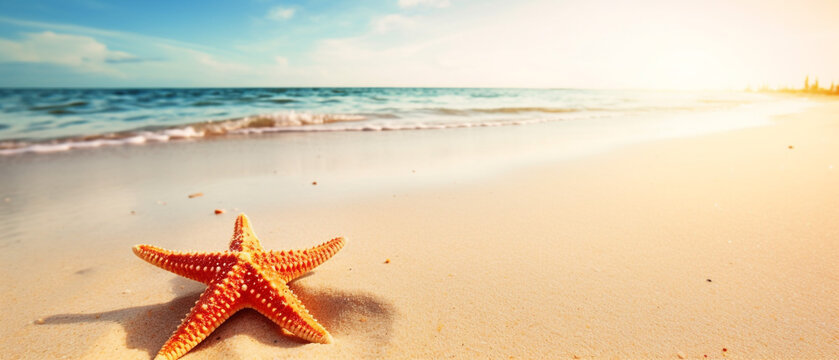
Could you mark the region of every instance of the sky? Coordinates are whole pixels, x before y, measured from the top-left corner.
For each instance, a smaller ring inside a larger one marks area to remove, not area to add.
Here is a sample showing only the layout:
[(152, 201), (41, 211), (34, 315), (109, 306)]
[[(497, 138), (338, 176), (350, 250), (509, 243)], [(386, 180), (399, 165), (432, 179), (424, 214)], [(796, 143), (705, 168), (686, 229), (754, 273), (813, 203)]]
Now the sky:
[(634, 1), (440, 0), (275, 1), (271, 0), (208, 1), (5, 0), (0, 3), (0, 87), (208, 87), (373, 86), (673, 89), (742, 89), (748, 86), (801, 86), (806, 74), (824, 84), (839, 80), (839, 0), (765, 1), (740, 0), (718, 1), (638, 0)]

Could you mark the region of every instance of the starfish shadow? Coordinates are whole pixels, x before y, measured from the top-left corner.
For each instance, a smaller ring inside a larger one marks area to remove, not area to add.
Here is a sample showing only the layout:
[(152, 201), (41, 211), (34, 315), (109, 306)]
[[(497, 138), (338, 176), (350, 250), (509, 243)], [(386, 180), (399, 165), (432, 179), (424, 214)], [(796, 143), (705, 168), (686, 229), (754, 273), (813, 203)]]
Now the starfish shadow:
[[(338, 341), (355, 338), (363, 339), (380, 350), (389, 344), (393, 322), (396, 312), (394, 307), (382, 299), (370, 294), (325, 288), (311, 289), (292, 282), (289, 286), (307, 307)], [(189, 311), (206, 287), (202, 284), (178, 277), (172, 279), (172, 290), (177, 297), (169, 302), (125, 308), (95, 313), (73, 314), (57, 314), (43, 318), (45, 325), (51, 325), (79, 323), (112, 322), (122, 325), (126, 332), (125, 344), (127, 348), (145, 351), (151, 356), (157, 352)], [(265, 344), (282, 348), (296, 348), (309, 343), (281, 331), (278, 326), (254, 310), (245, 309), (236, 313), (190, 352), (200, 352), (234, 336), (246, 336)]]
[(395, 306), (381, 298), (369, 293), (356, 291), (351, 292), (347, 291), (327, 288), (321, 288), (315, 289), (298, 285), (294, 281), (288, 285), (322, 325), (323, 324), (337, 341), (345, 339), (362, 338), (370, 340), (371, 344), (377, 348), (382, 349), (389, 345), (393, 328), (393, 323), (397, 315)]

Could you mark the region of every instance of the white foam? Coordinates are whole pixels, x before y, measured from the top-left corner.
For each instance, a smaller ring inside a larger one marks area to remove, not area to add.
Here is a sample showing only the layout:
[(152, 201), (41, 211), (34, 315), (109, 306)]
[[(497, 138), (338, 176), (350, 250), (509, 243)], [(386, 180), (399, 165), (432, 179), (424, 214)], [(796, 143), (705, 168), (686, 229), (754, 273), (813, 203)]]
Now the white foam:
[[(361, 115), (345, 114), (325, 114), (285, 112), (258, 115), (235, 119), (213, 122), (196, 123), (182, 127), (106, 135), (92, 139), (73, 139), (53, 140), (48, 143), (11, 143), (1, 144), (5, 149), (0, 148), (0, 156), (27, 153), (47, 153), (112, 146), (135, 145), (186, 139), (198, 139), (209, 136), (240, 135), (287, 132), (398, 131), (406, 130), (436, 130), (461, 128), (512, 126), (530, 125), (556, 121), (576, 119), (595, 119), (625, 116), (631, 113), (576, 112), (529, 118), (503, 119), (484, 119), (480, 122), (473, 118), (463, 118), (453, 121), (449, 118), (436, 120), (413, 121), (404, 119), (370, 120)], [(751, 118), (753, 123), (738, 126), (754, 126), (774, 115), (800, 111), (808, 102), (794, 101), (786, 101), (755, 109), (753, 104), (740, 105), (731, 112), (741, 115), (736, 118), (727, 119), (722, 124), (692, 124), (697, 126), (702, 125), (703, 129), (697, 130), (675, 121), (668, 125), (682, 132), (699, 133), (710, 131), (721, 131)], [(664, 131), (669, 134), (674, 131)]]

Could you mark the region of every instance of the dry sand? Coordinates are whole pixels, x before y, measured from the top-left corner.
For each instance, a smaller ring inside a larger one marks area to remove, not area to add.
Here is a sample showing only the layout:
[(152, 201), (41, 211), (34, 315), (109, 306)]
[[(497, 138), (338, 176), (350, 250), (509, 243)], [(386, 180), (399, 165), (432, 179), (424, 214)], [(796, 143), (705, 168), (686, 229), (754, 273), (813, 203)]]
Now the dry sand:
[[(3, 325), (0, 329), (0, 355), (3, 359), (82, 358), (149, 359), (156, 353), (203, 290), (203, 285), (169, 274), (134, 257), (129, 246), (142, 242), (182, 250), (224, 250), (237, 210), (247, 212), (266, 249), (301, 248), (342, 235), (349, 240), (343, 251), (291, 286), (336, 340), (332, 345), (307, 344), (278, 334), (273, 324), (249, 309), (234, 316), (182, 359), (494, 358), (772, 358), (827, 359), (839, 356), (839, 102), (825, 102), (800, 114), (775, 118), (772, 125), (698, 137), (647, 142), (593, 155), (515, 167), (476, 178), (426, 179), (360, 191), (371, 179), (360, 176), (344, 187), (339, 178), (302, 170), (299, 186), (281, 190), (295, 192), (294, 202), (277, 199), (277, 188), (264, 186), (277, 162), (253, 149), (232, 144), (186, 145), (175, 154), (176, 145), (138, 150), (118, 150), (3, 161), (18, 177), (4, 177), (18, 189), (40, 185), (42, 194), (16, 194), (1, 206), (6, 237), (1, 244)], [(137, 151), (174, 157), (172, 164), (147, 167), (114, 167), (131, 181), (103, 176), (122, 160), (137, 160)], [(178, 181), (164, 176), (180, 156), (191, 156), (199, 174), (216, 171), (225, 176)], [(215, 157), (209, 148), (235, 152), (249, 165), (243, 169)], [(400, 179), (423, 178), (423, 170), (405, 163)], [(60, 181), (39, 179), (39, 165), (62, 176)], [(71, 185), (91, 174), (96, 192)], [(159, 172), (161, 177), (132, 175), (134, 171)], [(200, 191), (205, 196), (188, 200), (188, 194)], [(224, 215), (212, 215), (214, 208), (226, 208)]]

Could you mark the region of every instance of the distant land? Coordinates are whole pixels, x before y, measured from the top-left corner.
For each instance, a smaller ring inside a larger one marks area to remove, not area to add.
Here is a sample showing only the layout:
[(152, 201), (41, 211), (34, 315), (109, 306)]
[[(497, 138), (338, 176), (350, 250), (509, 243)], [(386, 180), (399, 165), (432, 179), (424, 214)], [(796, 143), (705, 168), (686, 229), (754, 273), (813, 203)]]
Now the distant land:
[(754, 91), (761, 92), (776, 92), (796, 94), (807, 94), (830, 95), (839, 95), (839, 87), (832, 81), (829, 87), (821, 87), (816, 76), (811, 83), (809, 75), (805, 77), (805, 79), (802, 88), (781, 87), (782, 88), (772, 88), (767, 85), (764, 85), (756, 89), (749, 87), (745, 90), (750, 92)]

